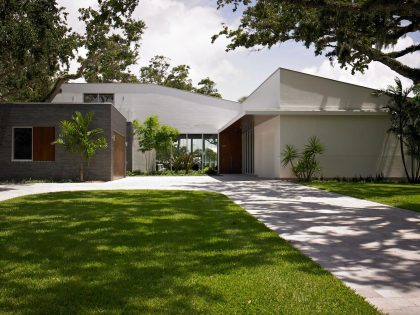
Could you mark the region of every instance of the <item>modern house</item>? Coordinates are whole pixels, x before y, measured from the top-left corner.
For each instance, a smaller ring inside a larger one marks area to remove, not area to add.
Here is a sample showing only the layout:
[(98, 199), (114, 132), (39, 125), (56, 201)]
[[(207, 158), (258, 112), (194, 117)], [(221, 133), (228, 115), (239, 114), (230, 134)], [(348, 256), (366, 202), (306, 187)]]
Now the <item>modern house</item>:
[[(145, 170), (144, 156), (138, 152), (137, 141), (132, 138), (131, 123), (134, 119), (141, 121), (151, 115), (157, 115), (161, 122), (177, 128), (182, 133), (177, 145), (184, 146), (192, 152), (198, 149), (202, 152), (202, 166), (216, 166), (220, 173), (242, 173), (271, 178), (287, 178), (294, 177), (290, 169), (281, 167), (281, 152), (288, 143), (302, 148), (310, 136), (318, 136), (326, 148), (325, 154), (320, 158), (324, 177), (347, 176), (374, 176), (380, 173), (387, 177), (404, 177), (397, 142), (387, 131), (389, 127), (389, 117), (382, 109), (386, 102), (386, 97), (372, 97), (372, 89), (280, 68), (259, 86), (243, 103), (239, 103), (160, 86), (147, 84), (79, 84), (71, 83), (63, 85), (61, 91), (51, 104), (0, 104), (0, 178), (35, 177), (72, 177), (76, 167), (69, 162), (71, 157), (59, 148), (55, 149), (54, 161), (37, 161), (37, 127), (55, 127), (54, 131), (48, 131), (57, 135), (58, 120), (69, 119), (75, 110), (95, 112), (95, 125), (104, 129), (111, 145), (92, 160), (90, 179), (110, 180), (121, 176), (121, 162), (126, 170)], [(32, 127), (32, 143), (27, 142), (25, 159), (16, 158), (17, 134), (30, 132), (19, 128)], [(205, 152), (212, 152), (211, 156)]]

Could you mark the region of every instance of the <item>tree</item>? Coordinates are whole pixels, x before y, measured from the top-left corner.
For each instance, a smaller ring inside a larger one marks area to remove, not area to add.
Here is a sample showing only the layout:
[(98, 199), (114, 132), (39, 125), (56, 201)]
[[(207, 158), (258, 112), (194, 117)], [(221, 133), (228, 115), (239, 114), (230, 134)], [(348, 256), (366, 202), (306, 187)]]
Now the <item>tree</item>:
[(419, 31), (420, 27), (420, 4), (418, 0), (391, 1), (378, 0), (257, 0), (217, 0), (218, 8), (231, 4), (234, 11), (241, 5), (245, 5), (240, 24), (236, 29), (230, 29), (225, 25), (220, 33), (212, 38), (213, 42), (222, 34), (232, 41), (227, 45), (227, 50), (232, 50), (238, 47), (269, 47), (291, 40), (304, 43), (307, 48), (314, 47), (316, 55), (324, 54), (332, 61), (336, 59), (342, 68), (350, 67), (353, 74), (357, 71), (363, 72), (367, 69), (370, 62), (375, 61), (382, 63), (401, 75), (410, 79), (416, 83), (420, 82), (420, 69), (402, 63), (398, 58), (420, 50), (420, 44), (416, 43), (404, 49), (397, 51), (387, 52), (382, 49), (396, 44), (399, 39), (403, 38), (409, 33)]
[[(56, 0), (47, 1), (31, 0), (3, 0), (0, 5), (0, 101), (4, 102), (15, 101), (51, 101), (59, 91), (61, 85), (72, 79), (83, 78), (90, 82), (130, 82), (138, 80), (127, 68), (138, 60), (139, 44), (145, 25), (141, 20), (134, 19), (132, 15), (140, 0), (98, 0), (97, 8), (88, 7), (79, 9), (80, 15), (79, 19), (84, 23), (85, 27), (82, 32), (75, 32), (67, 25), (67, 14), (64, 8), (59, 7)], [(77, 61), (79, 65), (76, 71), (70, 72), (70, 63)], [(80, 55), (81, 50), (86, 53)]]
[[(420, 182), (420, 87), (414, 85), (404, 90), (400, 78), (395, 78), (395, 86), (389, 86), (385, 89), (376, 91), (373, 95), (385, 95), (390, 97), (386, 108), (390, 116), (391, 126), (388, 131), (394, 134), (398, 138), (402, 161), (406, 177), (409, 182), (414, 183)], [(411, 162), (410, 172), (407, 165), (406, 154), (410, 156)], [(415, 98), (410, 98), (409, 96), (411, 92), (415, 93)]]
[(222, 97), (220, 93), (218, 91), (215, 86), (216, 85), (214, 81), (212, 81), (208, 76), (207, 78), (203, 79), (198, 83), (198, 87), (194, 90), (195, 92), (201, 94), (215, 97), (220, 98)]
[(142, 83), (147, 83), (156, 84), (188, 91), (210, 96), (218, 97), (222, 97), (216, 88), (216, 83), (207, 77), (199, 82), (197, 87), (194, 86), (190, 77), (190, 67), (187, 65), (179, 65), (171, 68), (170, 59), (161, 55), (157, 55), (150, 60), (148, 65), (141, 68), (139, 81)]
[(162, 125), (160, 124), (157, 116), (153, 115), (146, 118), (143, 124), (140, 123), (136, 120), (133, 121), (134, 134), (139, 144), (139, 151), (145, 154), (146, 160), (146, 169), (149, 173), (151, 154), (154, 149), (157, 155), (168, 155), (175, 139), (179, 136), (179, 132), (176, 128), (166, 125)]
[(189, 77), (189, 73), (190, 67), (186, 65), (178, 65), (180, 66), (173, 67), (171, 70), (164, 83), (165, 86), (188, 91), (194, 91), (192, 81)]
[(85, 178), (84, 173), (84, 165), (87, 161), (87, 167), (89, 166), (89, 162), (98, 149), (103, 149), (107, 147), (106, 139), (103, 136), (103, 131), (101, 128), (91, 129), (90, 131), (89, 127), (93, 119), (94, 113), (89, 111), (85, 116), (77, 111), (72, 116), (72, 121), (64, 120), (60, 122), (60, 133), (57, 139), (54, 143), (55, 144), (63, 145), (66, 151), (74, 153), (78, 155), (80, 159), (80, 181), (84, 181)]
[(286, 145), (283, 151), (282, 155), (283, 157), (282, 162), (282, 166), (285, 167), (290, 164), (293, 172), (296, 177), (300, 180), (308, 182), (312, 180), (313, 176), (317, 174), (321, 169), (319, 161), (317, 160), (317, 156), (324, 153), (325, 149), (318, 138), (315, 136), (308, 139), (308, 143), (306, 144), (304, 149), (302, 153), (299, 153), (295, 147), (291, 145)]
[(166, 78), (167, 78), (170, 66), (169, 59), (161, 55), (157, 55), (149, 60), (149, 65), (141, 68), (140, 71), (140, 76), (139, 81), (142, 83), (162, 85), (165, 85)]
[(157, 156), (157, 160), (167, 164), (169, 162), (170, 163), (173, 153), (174, 142), (179, 136), (179, 132), (176, 128), (166, 125), (161, 125), (156, 135), (156, 141), (155, 148)]

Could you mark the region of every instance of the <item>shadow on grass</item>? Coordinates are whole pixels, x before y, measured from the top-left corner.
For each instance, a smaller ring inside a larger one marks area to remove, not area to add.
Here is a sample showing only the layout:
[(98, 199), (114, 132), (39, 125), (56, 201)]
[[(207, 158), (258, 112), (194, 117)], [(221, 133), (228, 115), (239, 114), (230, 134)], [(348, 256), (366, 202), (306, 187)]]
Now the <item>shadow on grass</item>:
[(351, 314), (355, 310), (361, 310), (365, 313), (376, 313), (371, 307), (332, 276), (292, 247), (224, 196), (214, 193), (175, 191), (97, 191), (93, 192), (65, 192), (27, 196), (0, 204), (0, 312), (67, 314), (98, 312), (135, 313), (218, 313), (261, 312), (272, 313), (278, 311), (308, 313), (313, 309)]

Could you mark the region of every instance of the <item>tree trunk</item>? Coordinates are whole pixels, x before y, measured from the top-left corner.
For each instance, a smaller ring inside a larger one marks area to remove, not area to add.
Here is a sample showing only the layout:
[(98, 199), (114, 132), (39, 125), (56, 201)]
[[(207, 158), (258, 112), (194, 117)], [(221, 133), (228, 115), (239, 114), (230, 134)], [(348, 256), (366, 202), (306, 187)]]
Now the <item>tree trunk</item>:
[(83, 166), (84, 162), (82, 158), (81, 160), (80, 167), (80, 181), (83, 182), (84, 180), (84, 164)]
[(407, 180), (411, 183), (411, 179), (408, 172), (406, 163), (405, 158), (404, 148), (404, 144), (401, 134), (399, 137), (400, 144), (400, 148), (402, 160)]

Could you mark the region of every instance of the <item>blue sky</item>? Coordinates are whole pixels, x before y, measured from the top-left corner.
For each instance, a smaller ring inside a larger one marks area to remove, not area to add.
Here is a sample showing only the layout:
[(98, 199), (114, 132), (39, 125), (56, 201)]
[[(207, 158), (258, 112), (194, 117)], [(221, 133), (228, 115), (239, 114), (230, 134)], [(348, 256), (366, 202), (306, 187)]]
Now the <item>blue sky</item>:
[[(143, 19), (148, 27), (142, 40), (141, 57), (137, 66), (133, 67), (134, 72), (147, 63), (149, 59), (155, 55), (160, 54), (171, 58), (173, 64), (187, 64), (191, 66), (191, 75), (195, 83), (207, 76), (213, 79), (224, 98), (235, 100), (242, 96), (248, 95), (273, 72), (279, 67), (283, 67), (353, 83), (379, 88), (392, 83), (396, 74), (383, 65), (376, 63), (372, 63), (369, 70), (364, 74), (353, 75), (337, 66), (332, 67), (327, 59), (322, 56), (315, 57), (312, 49), (307, 49), (300, 43), (288, 42), (268, 50), (254, 51), (241, 48), (230, 52), (225, 52), (227, 40), (223, 38), (218, 39), (215, 44), (211, 44), (211, 36), (219, 31), (223, 22), (234, 27), (239, 22), (240, 12), (232, 12), (232, 7), (226, 7), (221, 10), (217, 10), (216, 0), (140, 0), (140, 4), (135, 13), (137, 17)], [(59, 4), (67, 8), (70, 13), (70, 23), (77, 29), (82, 27), (77, 19), (77, 7), (95, 4), (96, 0), (58, 0)], [(403, 62), (413, 66), (420, 67), (420, 52), (404, 58)], [(397, 45), (404, 48), (411, 43), (420, 41), (419, 33), (407, 37)], [(410, 81), (402, 79), (404, 83), (408, 85)]]

